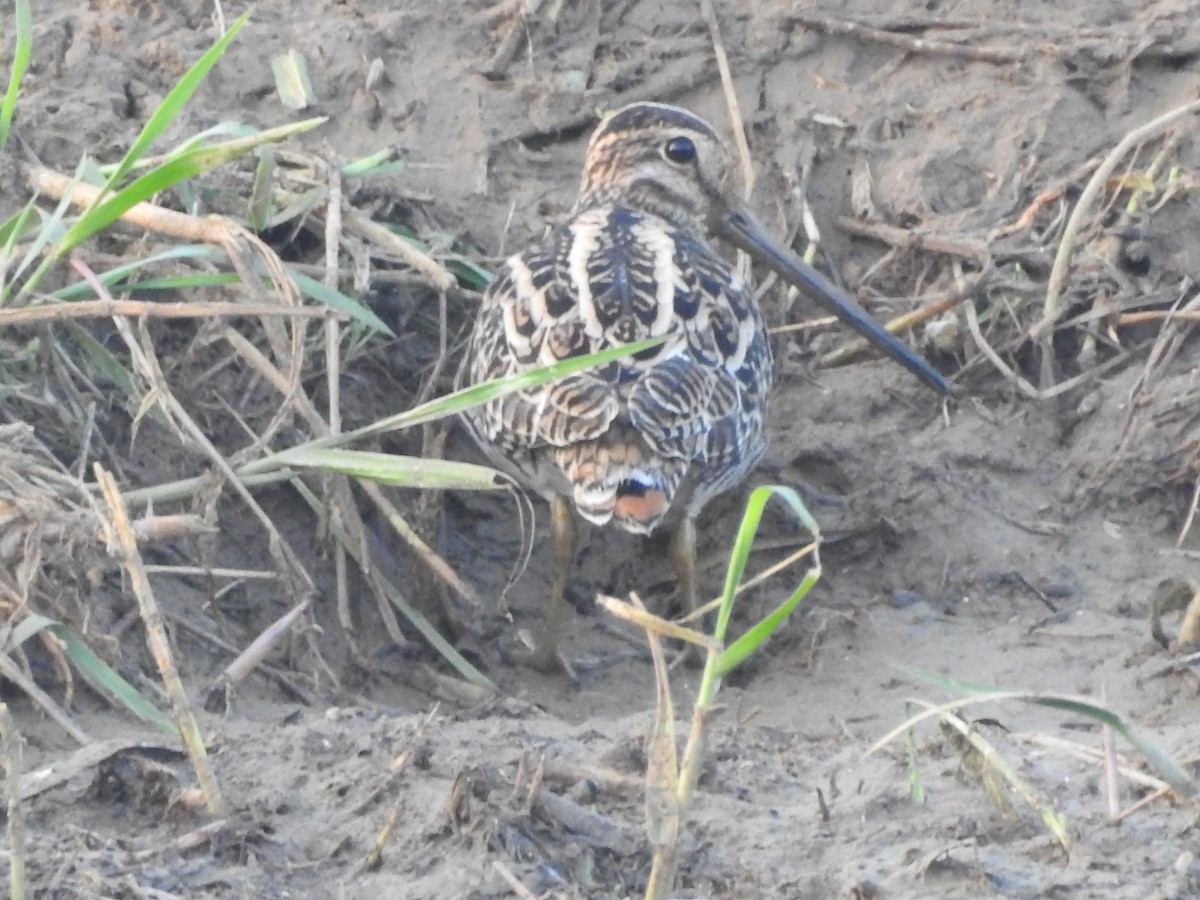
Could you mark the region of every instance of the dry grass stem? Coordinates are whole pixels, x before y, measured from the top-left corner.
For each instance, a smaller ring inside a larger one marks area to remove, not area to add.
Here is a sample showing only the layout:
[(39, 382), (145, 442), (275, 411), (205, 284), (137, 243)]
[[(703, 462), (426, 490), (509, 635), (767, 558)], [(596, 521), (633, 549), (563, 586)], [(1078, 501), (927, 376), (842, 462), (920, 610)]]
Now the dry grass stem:
[(1011, 383), (1025, 396), (1030, 399), (1040, 399), (1041, 395), (1038, 389), (1006, 363), (994, 349), (984, 336), (973, 304), (967, 304), (964, 308), (966, 322), (970, 333), (980, 351), (1005, 378)]
[(374, 221), (361, 212), (352, 209), (345, 212), (343, 227), (346, 233), (352, 234), (369, 241), (423, 275), (436, 290), (455, 297), (461, 294), (456, 278), (446, 267), (429, 255), (403, 239), (385, 226)]
[(308, 606), (307, 601), (295, 606), (269, 626), (231, 662), (224, 668), (221, 678), (231, 683), (236, 683), (244, 679), (264, 661), (267, 655), (287, 633)]
[(108, 543), (115, 553), (119, 553), (130, 580), (130, 586), (137, 600), (150, 649), (160, 673), (191, 763), (204, 797), (208, 811), (216, 818), (224, 815), (225, 805), (218, 785), (209, 765), (207, 753), (199, 725), (196, 720), (175, 664), (165, 626), (143, 565), (134, 532), (115, 480), (103, 467), (97, 464), (95, 468), (96, 479), (111, 515)]
[(30, 678), (25, 673), (7, 654), (0, 653), (0, 674), (18, 688), (33, 701), (74, 740), (81, 745), (86, 745), (92, 742), (92, 736), (72, 719), (61, 706)]
[[(457, 576), (450, 565), (415, 532), (395, 507), (386, 497), (379, 485), (364, 481), (361, 486), (399, 535), (431, 570), (462, 598), (478, 608), (481, 604), (478, 594)], [(281, 392), (287, 389), (287, 379), (255, 347), (236, 331), (228, 329), (224, 336), (253, 367)], [(349, 503), (340, 507), (342, 521), (352, 541), (359, 546), (366, 546), (366, 530), (348, 493)], [(319, 437), (330, 436), (329, 427), (309, 400), (303, 395), (296, 398), (297, 408)], [(368, 565), (366, 556), (360, 555), (360, 565)]]
[[(1038, 811), (1040, 817), (1064, 850), (1070, 851), (1070, 842), (1065, 821), (1049, 802), (1006, 761), (1001, 754), (970, 725), (957, 715), (940, 710), (937, 717), (954, 731), (978, 754), (978, 773), (985, 789), (999, 808), (1005, 808), (1007, 800), (999, 791), (999, 787), (989, 775), (990, 771), (999, 776), (1008, 787), (1017, 792), (1028, 806)], [(923, 701), (913, 701), (928, 710), (934, 709), (936, 705)]]
[(932, 40), (884, 30), (850, 21), (806, 13), (793, 15), (789, 18), (792, 23), (833, 35), (853, 37), (866, 42), (877, 43), (898, 48), (908, 53), (919, 55), (944, 56), (978, 62), (1005, 64), (1023, 62), (1031, 55), (1028, 50), (1013, 48), (984, 48), (969, 44)]
[(217, 318), (237, 316), (280, 316), (300, 318), (322, 318), (337, 319), (342, 315), (326, 307), (309, 306), (301, 307), (267, 303), (207, 302), (167, 302), (105, 299), (25, 307), (0, 310), (0, 329), (13, 326), (91, 318), (114, 317), (174, 319), (187, 318)]
[(492, 866), (497, 873), (513, 893), (521, 900), (539, 900), (538, 896), (528, 889), (506, 865), (501, 860), (493, 860)]
[(4, 768), (7, 818), (7, 854), (9, 861), (10, 900), (24, 900), (26, 895), (25, 834), (25, 824), (21, 802), (22, 758), (23, 739), (17, 730), (6, 704), (0, 703), (0, 762)]
[[(1012, 738), (1081, 760), (1093, 766), (1103, 762), (1105, 753), (1100, 749), (1064, 739), (1053, 735), (1038, 733), (1013, 733)], [(1149, 790), (1170, 790), (1170, 786), (1163, 780), (1147, 774), (1128, 764), (1122, 762), (1118, 755), (1117, 762), (1119, 775), (1132, 783)]]
[[(196, 217), (142, 201), (132, 207), (121, 216), (122, 220), (150, 231), (174, 237), (187, 242), (221, 245), (225, 242), (231, 221), (221, 216)], [(101, 195), (101, 188), (84, 182), (79, 182), (61, 173), (37, 166), (26, 169), (28, 184), (38, 193), (59, 200), (70, 192), (70, 202), (79, 207), (91, 206)]]
[(647, 611), (644, 607), (609, 596), (597, 595), (596, 602), (610, 613), (615, 616), (643, 628), (648, 634), (678, 640), (710, 650), (719, 652), (721, 647), (714, 639), (696, 630), (684, 627)]
[(483, 73), (487, 78), (496, 79), (502, 78), (520, 50), (522, 42), (529, 30), (529, 20), (536, 16), (544, 0), (518, 0), (514, 3), (504, 5), (504, 10), (498, 10), (493, 18), (509, 17), (510, 21), (505, 26), (504, 32), (491, 58), (484, 66)]
[(747, 199), (751, 196), (756, 177), (753, 162), (745, 132), (745, 126), (735, 88), (732, 74), (718, 19), (711, 0), (699, 0), (701, 16), (708, 28), (723, 90), (742, 173), (742, 183), (744, 195)]
[[(436, 704), (421, 721), (409, 742), (409, 746), (393, 758), (388, 775), (382, 787), (375, 793), (373, 800), (378, 798), (386, 791), (390, 791), (399, 785), (401, 777), (411, 764), (416, 750), (424, 739), (425, 732), (438, 715), (439, 708)], [(406, 806), (407, 797), (401, 792), (393, 802), (387, 818), (384, 824), (364, 859), (363, 864), (368, 871), (375, 871), (382, 865), (384, 848), (389, 841), (402, 812)]]

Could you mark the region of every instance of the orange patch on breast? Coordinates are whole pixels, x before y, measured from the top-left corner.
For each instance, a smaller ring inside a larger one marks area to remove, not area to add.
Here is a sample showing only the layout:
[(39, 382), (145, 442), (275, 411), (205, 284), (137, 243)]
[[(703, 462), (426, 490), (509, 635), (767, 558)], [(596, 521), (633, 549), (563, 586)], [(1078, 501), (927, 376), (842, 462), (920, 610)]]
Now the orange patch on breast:
[(648, 489), (639, 495), (627, 494), (617, 498), (614, 508), (614, 516), (620, 520), (628, 520), (646, 522), (652, 522), (662, 517), (668, 506), (668, 497), (663, 491), (655, 489)]

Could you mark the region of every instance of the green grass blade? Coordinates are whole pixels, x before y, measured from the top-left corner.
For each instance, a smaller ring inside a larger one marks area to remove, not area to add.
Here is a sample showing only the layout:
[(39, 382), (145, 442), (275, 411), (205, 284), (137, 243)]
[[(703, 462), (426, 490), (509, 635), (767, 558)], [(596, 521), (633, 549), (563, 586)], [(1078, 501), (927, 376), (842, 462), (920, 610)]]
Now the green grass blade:
[(251, 230), (257, 232), (263, 231), (273, 215), (274, 209), (273, 187), (275, 183), (277, 169), (273, 147), (269, 144), (257, 148), (257, 161), (253, 183), (247, 205), (247, 221)]
[(714, 635), (718, 641), (724, 641), (732, 611), (736, 590), (741, 581), (761, 519), (764, 507), (773, 496), (778, 497), (788, 505), (797, 518), (814, 536), (819, 535), (819, 526), (807, 509), (796, 491), (785, 486), (767, 485), (755, 489), (747, 500), (745, 513), (733, 546), (726, 576), (722, 602)]
[[(144, 289), (145, 281), (126, 285), (126, 280), (148, 266), (161, 262), (180, 260), (200, 260), (219, 261), (224, 259), (224, 254), (215, 248), (200, 244), (191, 244), (177, 247), (114, 268), (97, 274), (98, 281), (115, 292), (134, 288)], [(87, 281), (81, 280), (50, 294), (55, 300), (66, 301), (96, 296), (94, 289)], [(201, 276), (173, 276), (178, 287), (213, 285), (212, 276), (207, 273)], [(236, 282), (239, 278), (234, 274), (218, 276), (223, 280), (215, 283), (222, 284)], [(197, 283), (189, 280), (196, 277), (202, 278)]]
[(0, 254), (0, 298), (4, 297), (5, 287), (8, 282), (8, 271), (9, 263), (13, 256), (18, 241), (25, 236), (30, 222), (34, 215), (40, 212), (31, 201), (0, 226), (0, 240), (3, 244)]
[(805, 598), (819, 580), (821, 573), (820, 568), (810, 568), (799, 586), (786, 601), (781, 604), (771, 613), (749, 629), (721, 653), (717, 663), (717, 676), (723, 677), (755, 653), (794, 610), (801, 600)]
[(10, 258), (17, 242), (25, 235), (29, 226), (29, 222), (35, 212), (35, 207), (31, 201), (0, 225), (0, 241), (4, 243), (3, 258)]
[(31, 56), (33, 37), (31, 10), (27, 0), (15, 0), (15, 15), (16, 35), (14, 52), (9, 81), (5, 95), (0, 104), (0, 149), (4, 148), (9, 135), (22, 81), (27, 70)]
[[(0, 293), (0, 306), (9, 299), (11, 292), (10, 285), (18, 279), (33, 263), (40, 256), (47, 244), (60, 242), (66, 229), (63, 223), (70, 205), (70, 197), (76, 185), (81, 180), (87, 159), (79, 162), (67, 191), (60, 200), (54, 211), (48, 218), (40, 208), (35, 208), (42, 217), (42, 221), (23, 258), (14, 271), (9, 273), (10, 281)], [(44, 271), (48, 268), (48, 263), (43, 261), (36, 272), (22, 284), (19, 294), (25, 294), (31, 292)]]
[[(167, 276), (156, 278), (135, 279), (117, 282), (109, 286), (111, 293), (145, 294), (166, 291), (190, 290), (223, 287), (240, 283), (241, 279), (237, 273), (198, 273), (189, 275)], [(90, 299), (95, 297), (95, 292), (87, 290), (89, 286), (85, 283), (76, 283), (69, 288), (50, 295), (61, 300), (77, 300), (85, 297)]]
[(306, 131), (323, 124), (326, 119), (318, 118), (275, 129), (270, 129), (248, 138), (242, 138), (216, 145), (199, 148), (181, 156), (169, 160), (149, 171), (115, 194), (87, 211), (73, 224), (54, 252), (53, 259), (59, 258), (87, 238), (111, 224), (133, 206), (177, 184), (248, 153), (264, 143)]
[(152, 115), (124, 157), (109, 177), (108, 186), (112, 186), (118, 183), (138, 160), (146, 154), (150, 147), (172, 123), (189, 101), (212, 68), (221, 57), (247, 21), (253, 10), (249, 10), (240, 16), (200, 59), (188, 71), (175, 85)]
[(603, 350), (596, 353), (570, 359), (548, 366), (522, 373), (501, 377), (436, 398), (402, 413), (381, 420), (339, 437), (338, 442), (403, 429), (450, 416), (514, 392), (534, 388), (559, 378), (625, 357), (660, 344), (666, 339), (659, 337)]
[(299, 290), (311, 299), (324, 304), (346, 315), (376, 332), (395, 337), (393, 331), (371, 310), (363, 303), (355, 299), (289, 267), (284, 266)]
[(7, 652), (44, 630), (52, 633), (63, 642), (65, 655), (85, 680), (101, 694), (115, 701), (140, 718), (175, 736), (179, 733), (172, 719), (157, 708), (97, 655), (76, 635), (63, 624), (42, 616), (34, 614), (27, 617), (15, 628), (1, 649)]
[[(429, 643), (466, 681), (493, 692), (498, 690), (494, 683), (478, 670), (442, 636), (434, 625), (418, 610), (410, 605), (400, 591), (381, 573), (377, 572), (373, 575), (383, 588), (389, 601)], [(293, 485), (313, 511), (319, 513), (323, 508), (322, 502), (300, 479), (294, 479)], [(339, 534), (339, 540), (345, 540), (347, 536), (341, 527), (335, 521), (332, 526)]]
[[(164, 154), (156, 156), (144, 157), (135, 162), (126, 173), (154, 168), (171, 159), (178, 158), (203, 146), (215, 138), (232, 137), (241, 138), (257, 134), (259, 129), (232, 120), (228, 120), (188, 136)], [(97, 164), (94, 169), (99, 177), (98, 183), (102, 184), (119, 168), (119, 162), (109, 164)]]
[(289, 466), (316, 468), (404, 487), (430, 489), (488, 490), (505, 489), (508, 480), (496, 470), (483, 466), (447, 460), (402, 456), (376, 452), (298, 447), (275, 454), (275, 460)]
[[(133, 205), (147, 199), (156, 192), (205, 170), (188, 164), (185, 157), (171, 160), (156, 168), (113, 196), (106, 196), (119, 183), (177, 116), (248, 19), (251, 11), (246, 11), (227, 31), (175, 85), (155, 111), (121, 161), (108, 177), (104, 189), (93, 203), (67, 231), (52, 253), (47, 255), (21, 287), (21, 296), (31, 293), (49, 268), (83, 240), (110, 224)], [(71, 196), (68, 191), (58, 208), (63, 211)], [(19, 271), (23, 271), (34, 256), (28, 255)], [(83, 172), (85, 163), (81, 163), (76, 176)], [(200, 148), (194, 155), (202, 154), (206, 148)]]
[[(447, 269), (466, 286), (474, 290), (482, 291), (491, 280), (493, 274), (460, 255), (452, 255), (443, 257)], [(385, 226), (395, 234), (421, 251), (430, 253), (431, 245), (417, 236), (416, 232), (406, 226), (391, 224)], [(461, 248), (452, 244), (451, 250), (456, 254)], [(450, 242), (448, 236), (445, 241)]]
[[(125, 395), (132, 409), (137, 407), (139, 400), (135, 386), (135, 379), (133, 375), (109, 349), (77, 322), (71, 321), (66, 323), (68, 331), (82, 353), (90, 362), (92, 370), (101, 372)], [(156, 417), (163, 415), (161, 409), (156, 406), (153, 411)]]
[(399, 148), (386, 148), (371, 155), (352, 161), (341, 166), (339, 170), (343, 177), (367, 177), (389, 173), (404, 168), (404, 163), (400, 159)]

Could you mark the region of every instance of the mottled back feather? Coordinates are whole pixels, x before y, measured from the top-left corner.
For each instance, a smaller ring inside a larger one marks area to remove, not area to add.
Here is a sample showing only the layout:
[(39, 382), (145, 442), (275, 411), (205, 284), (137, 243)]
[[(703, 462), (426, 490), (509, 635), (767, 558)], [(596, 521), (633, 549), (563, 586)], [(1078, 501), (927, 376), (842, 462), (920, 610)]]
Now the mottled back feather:
[(667, 336), (665, 343), (630, 358), (560, 380), (552, 385), (506, 396), (463, 414), (471, 433), (494, 462), (541, 495), (568, 494), (584, 517), (601, 525), (611, 520), (630, 531), (648, 533), (673, 509), (694, 516), (709, 498), (737, 483), (760, 458), (765, 447), (763, 420), (771, 376), (770, 350), (761, 315), (748, 290), (697, 233), (650, 212), (619, 205), (585, 205), (543, 243), (509, 259), (488, 288), (457, 381), (464, 386), (651, 337)]

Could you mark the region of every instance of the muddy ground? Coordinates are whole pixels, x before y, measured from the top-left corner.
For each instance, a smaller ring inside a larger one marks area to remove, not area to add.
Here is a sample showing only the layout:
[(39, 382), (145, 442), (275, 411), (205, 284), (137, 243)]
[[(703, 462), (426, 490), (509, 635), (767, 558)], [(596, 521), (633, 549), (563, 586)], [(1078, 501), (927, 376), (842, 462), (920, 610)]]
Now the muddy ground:
[[(1069, 750), (1101, 748), (1100, 728), (1076, 715), (1012, 702), (967, 708), (965, 716), (1067, 821), (1070, 851), (1061, 848), (1021, 797), (999, 802), (949, 736), (928, 722), (869, 757), (864, 752), (919, 707), (959, 695), (911, 678), (905, 665), (988, 686), (1099, 697), (1183, 764), (1198, 758), (1197, 679), (1150, 636), (1151, 597), (1160, 581), (1195, 573), (1197, 534), (1177, 548), (1195, 485), (1196, 345), (1184, 337), (1172, 356), (1150, 357), (1162, 323), (1100, 328), (1090, 356), (1086, 324), (1063, 330), (1056, 345), (1059, 382), (1130, 353), (1057, 397), (1034, 402), (982, 355), (960, 316), (930, 345), (923, 330), (911, 335), (966, 394), (946, 405), (887, 363), (872, 359), (814, 372), (813, 360), (847, 339), (832, 327), (781, 334), (770, 452), (751, 482), (799, 485), (826, 532), (825, 579), (762, 656), (724, 685), (706, 774), (682, 843), (682, 896), (717, 898), (1180, 898), (1200, 895), (1193, 806), (1162, 795), (1112, 823), (1100, 765)], [(512, 622), (499, 615), (498, 598), (520, 549), (509, 498), (447, 497), (437, 545), (487, 598), (485, 618), (463, 632), (459, 646), (504, 692), (483, 704), (435, 697), (404, 674), (437, 662), (418, 640), (397, 651), (362, 598), (349, 638), (332, 610), (333, 570), (314, 518), (286, 490), (260, 495), (317, 574), (320, 592), (301, 637), (272, 663), (302, 695), (255, 674), (202, 719), (231, 813), (221, 828), (186, 849), (177, 843), (209, 820), (180, 799), (191, 772), (173, 751), (117, 749), (25, 804), (33, 897), (338, 897), (453, 898), (638, 896), (649, 869), (639, 777), (654, 699), (651, 669), (637, 642), (622, 641), (590, 601), (597, 590), (666, 604), (670, 585), (663, 542), (592, 531), (584, 535), (566, 652), (611, 664), (584, 668), (578, 684), (509, 664), (500, 649), (536, 623), (549, 580), (543, 507), (531, 567), (506, 595)], [(820, 227), (825, 264), (884, 319), (971, 281), (980, 259), (929, 244), (893, 250), (838, 223), (854, 215), (911, 232), (988, 246), (995, 271), (970, 298), (1002, 360), (1037, 385), (1039, 360), (1019, 334), (1036, 320), (1062, 223), (1090, 170), (1129, 130), (1197, 96), (1200, 80), (1196, 2), (854, 2), (813, 5), (717, 3), (757, 177), (754, 206), (780, 235), (797, 227), (803, 190)], [(227, 119), (267, 127), (319, 112), (331, 121), (296, 144), (343, 161), (395, 145), (409, 166), (351, 199), (425, 235), (444, 232), (484, 267), (536, 237), (570, 207), (586, 135), (599, 111), (637, 98), (679, 102), (730, 130), (710, 34), (692, 0), (546, 3), (511, 36), (512, 7), (382, 0), (264, 1), (173, 132), (173, 140)], [(35, 5), (35, 59), (1, 177), (4, 215), (28, 196), (16, 164), (31, 159), (70, 173), (82, 154), (116, 160), (170, 84), (215, 40), (214, 5), (200, 0), (56, 0)], [(1182, 188), (1133, 222), (1098, 213), (1087, 222), (1065, 294), (1072, 316), (1098, 305), (1187, 302), (1200, 275), (1200, 208), (1186, 186), (1200, 168), (1194, 116), (1142, 150), (1132, 170), (1141, 174), (1161, 152), (1160, 185), (1177, 165)], [(157, 577), (154, 589), (169, 613), (186, 686), (199, 695), (231, 657), (198, 632), (240, 649), (292, 603), (277, 582), (247, 582), (219, 596), (204, 578)], [(354, 425), (403, 409), (432, 358), (428, 292), (376, 284), (370, 298), (403, 334), (348, 361), (342, 396)], [(126, 453), (122, 484), (134, 489), (206, 468), (149, 419), (135, 434), (119, 398), (97, 415), (110, 445)], [(216, 511), (217, 539), (166, 550), (156, 561), (264, 568), (263, 534), (228, 491)], [(135, 608), (118, 574), (96, 586), (91, 633), (111, 661), (150, 693), (155, 676), (138, 627), (102, 633)], [(78, 745), (10, 689), (29, 770), (70, 758)], [(717, 591), (744, 489), (712, 507), (700, 524), (707, 591)], [(302, 113), (283, 108), (274, 92), (268, 59), (293, 47), (306, 57), (318, 104)], [(155, 740), (146, 729), (81, 688), (72, 709), (97, 741)], [(781, 515), (769, 517), (752, 569), (764, 568), (803, 539)], [(605, 819), (609, 831), (582, 836), (538, 789), (566, 796)], [(762, 302), (772, 326), (809, 320), (815, 311), (770, 291)], [(796, 576), (774, 578), (746, 598), (739, 622), (779, 601)], [(814, 26), (824, 15), (888, 30), (900, 43)], [(377, 869), (362, 861), (394, 808), (399, 814)], [(139, 236), (91, 250), (134, 255), (166, 246)], [(398, 550), (393, 573), (414, 590), (429, 583)], [(1122, 777), (1118, 801), (1126, 809), (1151, 789)], [(171, 373), (198, 402), (210, 402), (182, 364)], [(913, 38), (957, 43), (986, 53), (941, 53)], [(463, 436), (453, 434), (446, 454), (477, 460)], [(1142, 755), (1119, 742), (1127, 766), (1150, 773)], [(925, 794), (910, 797), (910, 748)], [(1039, 195), (1058, 190), (1026, 223), (1018, 220)], [(317, 262), (321, 248), (291, 244), (288, 253)], [(246, 441), (226, 419), (225, 450)], [(679, 670), (681, 700), (697, 674)], [(222, 3), (228, 21), (245, 7)]]

